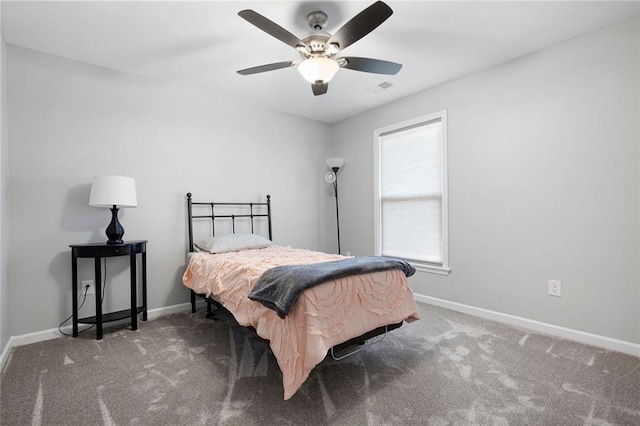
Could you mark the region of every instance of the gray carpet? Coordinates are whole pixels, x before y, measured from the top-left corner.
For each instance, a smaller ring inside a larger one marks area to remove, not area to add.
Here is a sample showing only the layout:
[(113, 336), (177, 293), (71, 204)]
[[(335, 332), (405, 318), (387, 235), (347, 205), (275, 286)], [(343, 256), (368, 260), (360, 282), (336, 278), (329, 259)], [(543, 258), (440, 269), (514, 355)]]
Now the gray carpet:
[(423, 319), (391, 332), (385, 340), (343, 361), (324, 360), (290, 401), (282, 400), (281, 374), (267, 344), (223, 313), (221, 322), (205, 319), (202, 312), (177, 314), (142, 323), (136, 332), (124, 328), (108, 329), (103, 341), (95, 341), (90, 331), (75, 339), (64, 338), (15, 348), (1, 376), (0, 415), (1, 425), (259, 425), (291, 424), (380, 425), (640, 425), (640, 359), (626, 355), (521, 330), (432, 306), (419, 304)]

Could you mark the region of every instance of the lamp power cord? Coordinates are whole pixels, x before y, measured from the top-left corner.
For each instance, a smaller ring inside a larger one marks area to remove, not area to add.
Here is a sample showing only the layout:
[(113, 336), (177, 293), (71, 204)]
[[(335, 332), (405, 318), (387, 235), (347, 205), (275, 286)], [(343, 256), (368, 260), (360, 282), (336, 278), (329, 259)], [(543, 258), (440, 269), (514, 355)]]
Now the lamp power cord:
[[(105, 293), (107, 278), (106, 258), (104, 259), (103, 278), (103, 282), (98, 284), (102, 284), (102, 291), (100, 303), (101, 305), (103, 302)], [(88, 285), (83, 289), (82, 300), (79, 306), (76, 311), (77, 314), (85, 303), (89, 287)], [(72, 334), (68, 334), (62, 331), (62, 326), (72, 318), (73, 314), (72, 314), (63, 321), (58, 325), (58, 329), (61, 334), (65, 336), (72, 336)], [(78, 335), (94, 327), (96, 325), (95, 323), (90, 326), (82, 330), (78, 330)], [(74, 297), (78, 297), (75, 294)]]

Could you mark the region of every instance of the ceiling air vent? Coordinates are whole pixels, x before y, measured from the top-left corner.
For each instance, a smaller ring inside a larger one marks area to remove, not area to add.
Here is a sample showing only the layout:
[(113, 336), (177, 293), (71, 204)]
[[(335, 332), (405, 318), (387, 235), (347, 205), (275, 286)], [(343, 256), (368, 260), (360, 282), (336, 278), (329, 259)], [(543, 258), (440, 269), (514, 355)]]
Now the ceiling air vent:
[(379, 93), (390, 88), (394, 86), (392, 83), (388, 82), (383, 82), (375, 86), (368, 88), (369, 91), (375, 93)]

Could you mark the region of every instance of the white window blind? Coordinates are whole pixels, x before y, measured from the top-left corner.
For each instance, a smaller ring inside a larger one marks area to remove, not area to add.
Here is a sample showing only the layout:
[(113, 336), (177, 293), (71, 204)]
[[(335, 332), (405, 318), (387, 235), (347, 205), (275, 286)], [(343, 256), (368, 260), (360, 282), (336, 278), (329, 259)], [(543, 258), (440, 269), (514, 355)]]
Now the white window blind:
[(377, 219), (377, 250), (381, 255), (398, 257), (442, 268), (448, 268), (446, 256), (446, 226), (445, 215), (446, 211), (445, 176), (446, 167), (444, 151), (445, 146), (444, 112), (377, 131), (378, 164)]

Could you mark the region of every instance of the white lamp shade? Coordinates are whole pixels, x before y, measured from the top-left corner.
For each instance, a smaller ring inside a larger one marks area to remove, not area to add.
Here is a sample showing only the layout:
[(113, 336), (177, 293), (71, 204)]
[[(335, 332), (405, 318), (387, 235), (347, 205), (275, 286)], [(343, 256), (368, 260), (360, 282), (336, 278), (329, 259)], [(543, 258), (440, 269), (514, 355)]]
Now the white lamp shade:
[(318, 82), (322, 83), (326, 83), (330, 81), (339, 69), (339, 63), (333, 59), (322, 57), (313, 57), (308, 59), (307, 59), (300, 63), (297, 68), (301, 75), (309, 82), (313, 84)]
[(129, 177), (108, 175), (109, 176), (94, 176), (90, 196), (89, 205), (95, 207), (102, 207), (111, 208), (114, 204), (118, 207), (137, 207), (137, 202), (135, 180)]
[(336, 157), (332, 158), (328, 158), (326, 159), (326, 163), (329, 168), (340, 168), (344, 165), (345, 161), (344, 158), (341, 158)]

